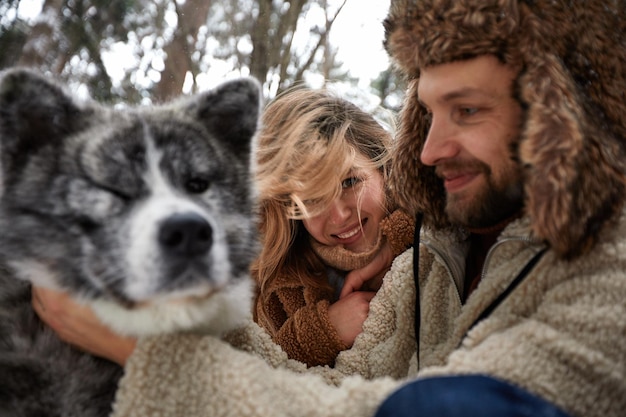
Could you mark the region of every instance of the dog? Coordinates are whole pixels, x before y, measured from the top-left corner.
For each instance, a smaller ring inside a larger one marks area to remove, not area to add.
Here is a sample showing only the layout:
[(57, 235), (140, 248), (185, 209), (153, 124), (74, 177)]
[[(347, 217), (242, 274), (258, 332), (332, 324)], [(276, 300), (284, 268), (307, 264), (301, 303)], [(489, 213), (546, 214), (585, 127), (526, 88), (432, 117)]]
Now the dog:
[(91, 307), (100, 319), (118, 333), (137, 337), (180, 331), (200, 331), (219, 335), (242, 324), (251, 313), (252, 285), (248, 268), (257, 251), (255, 192), (253, 181), (253, 154), (261, 104), (260, 84), (249, 77), (228, 81), (210, 91), (152, 106), (106, 106), (89, 99), (80, 99), (49, 78), (21, 67), (0, 72), (0, 416), (105, 416), (110, 413), (122, 367), (85, 353), (62, 342), (40, 321), (31, 306), (31, 284), (64, 291)]

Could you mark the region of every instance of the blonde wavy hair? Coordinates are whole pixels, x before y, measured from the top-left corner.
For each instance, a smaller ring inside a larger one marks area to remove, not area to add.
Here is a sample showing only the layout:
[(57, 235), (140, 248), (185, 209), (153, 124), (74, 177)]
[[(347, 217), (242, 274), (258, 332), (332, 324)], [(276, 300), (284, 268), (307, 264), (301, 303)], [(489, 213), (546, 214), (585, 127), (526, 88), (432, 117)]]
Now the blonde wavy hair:
[[(313, 90), (306, 88), (298, 88), (284, 92), (267, 105), (263, 114), (257, 153), (256, 179), (259, 195), (261, 251), (250, 270), (258, 285), (257, 304), (255, 319), (266, 328), (273, 321), (267, 319), (265, 290), (281, 273), (299, 279), (306, 285), (331, 290), (326, 280), (314, 279), (324, 274), (324, 266), (311, 250), (308, 234), (301, 219), (319, 214), (339, 196), (342, 190), (341, 183), (352, 170), (373, 169), (380, 170), (386, 183), (389, 172), (391, 134), (369, 114), (347, 100), (338, 97), (327, 90)], [(386, 210), (391, 208), (386, 200)]]

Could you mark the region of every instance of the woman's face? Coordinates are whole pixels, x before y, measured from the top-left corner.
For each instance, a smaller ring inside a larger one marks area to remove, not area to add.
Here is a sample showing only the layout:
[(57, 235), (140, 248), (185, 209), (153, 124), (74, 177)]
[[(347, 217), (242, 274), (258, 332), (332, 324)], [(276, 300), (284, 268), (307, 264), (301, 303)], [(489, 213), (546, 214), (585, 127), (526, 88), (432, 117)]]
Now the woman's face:
[(386, 216), (385, 203), (384, 179), (380, 171), (372, 168), (366, 169), (354, 169), (341, 181), (342, 192), (327, 209), (315, 216), (303, 220), (304, 225), (309, 234), (320, 243), (329, 246), (341, 245), (346, 249), (356, 253), (366, 252), (376, 244), (380, 222)]

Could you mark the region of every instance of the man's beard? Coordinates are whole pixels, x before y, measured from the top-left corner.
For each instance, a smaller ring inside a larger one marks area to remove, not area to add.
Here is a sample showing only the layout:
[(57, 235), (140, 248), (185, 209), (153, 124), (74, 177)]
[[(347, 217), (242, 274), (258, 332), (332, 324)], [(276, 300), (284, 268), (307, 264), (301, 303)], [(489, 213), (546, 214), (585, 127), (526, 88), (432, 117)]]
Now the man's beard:
[(517, 166), (513, 165), (509, 166), (496, 181), (493, 176), (492, 171), (487, 165), (480, 163), (482, 172), (486, 182), (484, 186), (472, 196), (463, 195), (461, 196), (447, 195), (446, 212), (451, 222), (471, 229), (477, 229), (491, 227), (511, 217), (520, 211), (523, 205), (523, 186)]

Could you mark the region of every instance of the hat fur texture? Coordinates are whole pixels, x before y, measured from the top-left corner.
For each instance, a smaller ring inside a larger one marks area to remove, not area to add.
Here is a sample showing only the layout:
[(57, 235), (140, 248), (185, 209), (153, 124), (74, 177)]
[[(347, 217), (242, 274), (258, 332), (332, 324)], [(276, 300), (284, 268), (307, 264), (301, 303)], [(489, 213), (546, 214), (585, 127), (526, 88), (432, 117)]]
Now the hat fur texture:
[(437, 228), (449, 226), (445, 210), (445, 191), (441, 180), (435, 176), (434, 168), (422, 165), (419, 156), (428, 132), (425, 109), (418, 102), (417, 89), (421, 68), (493, 53), (504, 62), (521, 68), (514, 90), (524, 110), (521, 136), (511, 156), (520, 162), (524, 174), (525, 214), (531, 218), (533, 237), (546, 241), (561, 257), (572, 258), (584, 253), (594, 245), (600, 231), (620, 215), (626, 194), (625, 166), (626, 120), (626, 1), (562, 0), (515, 1), (511, 0), (392, 0), (389, 14), (385, 21), (385, 45), (395, 66), (408, 81), (409, 85), (400, 119), (391, 182), (400, 204), (412, 212), (423, 212), (425, 225)]

